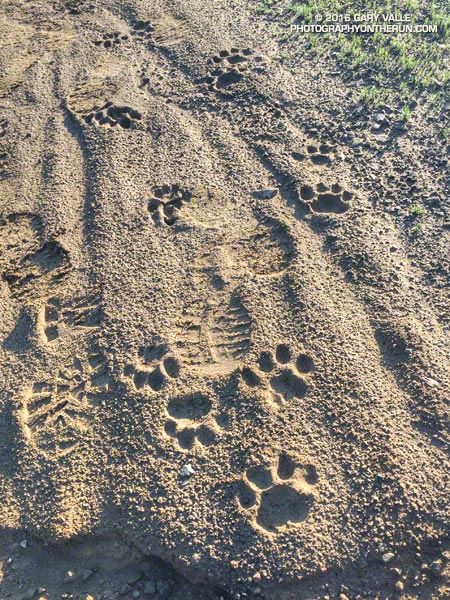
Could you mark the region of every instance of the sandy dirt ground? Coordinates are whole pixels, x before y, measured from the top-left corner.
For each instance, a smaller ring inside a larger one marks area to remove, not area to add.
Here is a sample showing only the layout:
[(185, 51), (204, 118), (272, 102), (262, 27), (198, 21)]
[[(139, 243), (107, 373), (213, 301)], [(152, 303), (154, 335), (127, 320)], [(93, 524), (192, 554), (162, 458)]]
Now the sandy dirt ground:
[[(286, 68), (264, 18), (256, 18), (252, 0), (62, 1), (2, 0), (0, 23), (0, 384), (0, 599), (103, 600), (120, 598), (283, 599), (450, 598), (449, 482), (450, 270), (449, 146), (434, 141), (425, 103), (408, 126), (374, 126), (373, 115), (357, 108), (354, 85), (308, 61), (294, 61)], [(428, 204), (420, 235), (412, 235), (408, 215), (415, 196)], [(395, 109), (385, 119), (396, 124)]]

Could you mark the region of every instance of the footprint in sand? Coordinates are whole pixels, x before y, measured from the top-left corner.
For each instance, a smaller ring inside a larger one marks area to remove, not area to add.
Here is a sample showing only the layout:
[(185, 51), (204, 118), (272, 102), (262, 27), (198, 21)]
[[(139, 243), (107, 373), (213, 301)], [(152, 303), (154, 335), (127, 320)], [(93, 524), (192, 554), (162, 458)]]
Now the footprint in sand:
[(152, 196), (148, 203), (148, 209), (154, 222), (158, 225), (165, 224), (171, 226), (175, 224), (179, 218), (179, 214), (183, 206), (190, 201), (192, 197), (192, 193), (176, 184), (164, 184), (166, 185), (154, 186), (152, 189)]
[(21, 298), (26, 297), (39, 297), (58, 286), (71, 269), (68, 252), (55, 240), (45, 241), (43, 225), (41, 220), (38, 216), (28, 213), (13, 213), (0, 220), (0, 271), (3, 278), (8, 284), (13, 297)]
[(105, 355), (93, 346), (85, 360), (75, 357), (71, 363), (58, 370), (55, 377), (33, 383), (25, 395), (19, 417), (26, 439), (30, 446), (46, 455), (59, 458), (71, 453), (79, 443), (92, 438), (92, 425), (97, 408), (104, 400), (104, 394), (109, 388), (109, 376)]
[(102, 38), (93, 42), (97, 46), (102, 46), (106, 48), (111, 48), (120, 44), (128, 40), (129, 40), (129, 36), (120, 32), (115, 32), (111, 33), (103, 34)]
[(180, 449), (187, 450), (191, 450), (196, 443), (201, 447), (209, 447), (215, 444), (217, 439), (218, 423), (211, 418), (212, 402), (208, 396), (200, 392), (196, 392), (175, 397), (170, 400), (167, 406), (167, 411), (168, 419), (165, 424), (164, 431), (166, 435), (176, 440)]
[(126, 366), (124, 372), (125, 376), (131, 379), (135, 388), (139, 390), (148, 388), (154, 392), (160, 391), (166, 384), (172, 380), (177, 379), (180, 373), (180, 364), (177, 358), (168, 352), (166, 346), (162, 345), (154, 345), (140, 348), (139, 357), (132, 363)]
[(309, 160), (313, 165), (330, 167), (333, 163), (333, 158), (332, 147), (325, 143), (321, 143), (318, 145), (310, 143), (306, 145), (304, 150), (291, 152), (291, 155), (294, 160), (303, 162)]
[(246, 366), (241, 369), (241, 376), (244, 383), (248, 388), (258, 388), (265, 391), (270, 402), (279, 406), (296, 399), (302, 399), (307, 393), (307, 376), (314, 371), (314, 361), (307, 353), (300, 353), (294, 363), (292, 354), (288, 344), (280, 344), (276, 347), (275, 355), (268, 351), (262, 352), (259, 358), (257, 370)]
[(302, 200), (306, 202), (314, 213), (325, 214), (342, 214), (346, 212), (350, 209), (350, 205), (349, 201), (353, 198), (354, 194), (343, 189), (340, 185), (336, 183), (330, 186), (320, 183), (315, 186), (306, 184), (301, 187), (300, 194)]
[(263, 58), (259, 56), (255, 56), (253, 51), (248, 48), (244, 49), (232, 48), (229, 50), (221, 50), (219, 54), (212, 57), (209, 62), (211, 67), (209, 74), (205, 80), (210, 90), (226, 95), (233, 95), (235, 85), (242, 80), (244, 76), (248, 71), (261, 72), (264, 68), (263, 64), (264, 62)]
[(99, 298), (89, 298), (77, 299), (63, 304), (57, 297), (50, 297), (42, 308), (38, 317), (38, 328), (45, 342), (52, 342), (60, 337), (72, 332), (86, 333), (99, 328), (102, 317)]
[(256, 465), (249, 468), (240, 482), (237, 497), (240, 506), (251, 514), (253, 525), (266, 533), (273, 534), (281, 533), (288, 525), (298, 525), (307, 519), (315, 501), (315, 487), (319, 481), (315, 467), (311, 464), (299, 465), (288, 455), (284, 453), (279, 456), (278, 465)]
[(141, 113), (129, 106), (119, 105), (115, 105), (110, 99), (117, 90), (114, 85), (106, 82), (97, 80), (90, 83), (86, 83), (79, 86), (67, 96), (67, 105), (69, 110), (84, 123), (99, 127), (101, 126), (113, 128), (117, 127), (129, 130), (137, 128), (142, 118)]

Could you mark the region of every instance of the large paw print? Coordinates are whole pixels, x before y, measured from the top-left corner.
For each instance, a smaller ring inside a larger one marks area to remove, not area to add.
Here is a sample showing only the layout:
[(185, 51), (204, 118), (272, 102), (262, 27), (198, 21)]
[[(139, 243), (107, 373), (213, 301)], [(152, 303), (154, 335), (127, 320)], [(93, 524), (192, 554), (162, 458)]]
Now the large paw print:
[(164, 223), (171, 226), (178, 220), (180, 211), (183, 205), (192, 198), (192, 194), (187, 190), (173, 184), (174, 185), (166, 185), (156, 186), (152, 188), (152, 197), (148, 204), (148, 209), (151, 214), (155, 224), (160, 224)]
[(256, 465), (248, 469), (240, 483), (237, 497), (241, 507), (253, 514), (253, 524), (267, 533), (278, 533), (289, 524), (298, 524), (306, 520), (314, 503), (314, 489), (318, 479), (315, 467), (311, 464), (297, 465), (291, 457), (284, 453), (279, 456), (278, 465), (260, 466)]
[(154, 26), (148, 21), (138, 20), (134, 25), (131, 30), (131, 35), (137, 37), (137, 39), (149, 41), (153, 41)]
[(211, 90), (225, 94), (230, 93), (232, 86), (240, 81), (249, 69), (258, 72), (264, 69), (262, 65), (263, 61), (262, 57), (257, 56), (253, 56), (253, 51), (249, 48), (241, 50), (237, 48), (231, 48), (231, 50), (223, 50), (217, 55), (211, 58), (210, 62), (213, 67), (209, 75), (205, 80)]
[(88, 112), (82, 116), (83, 120), (87, 123), (99, 126), (107, 126), (114, 127), (118, 125), (124, 129), (135, 129), (142, 118), (142, 116), (138, 111), (127, 106), (116, 106), (108, 101), (101, 107), (93, 111)]
[(262, 388), (267, 390), (269, 400), (277, 405), (281, 405), (294, 399), (299, 399), (304, 397), (307, 391), (306, 375), (310, 374), (314, 369), (313, 359), (308, 355), (303, 353), (298, 356), (294, 366), (292, 362), (293, 358), (290, 348), (285, 344), (279, 344), (275, 351), (275, 357), (271, 352), (265, 351), (261, 353), (258, 363), (258, 372), (245, 366), (240, 373), (245, 384), (251, 388)]
[(332, 213), (337, 214), (345, 213), (350, 208), (349, 201), (353, 196), (353, 193), (346, 191), (338, 184), (334, 184), (330, 187), (322, 183), (320, 183), (314, 187), (310, 185), (302, 185), (300, 193), (301, 198), (308, 203), (313, 212), (317, 213), (328, 214)]
[(167, 354), (167, 349), (162, 345), (158, 345), (141, 348), (139, 356), (135, 364), (130, 364), (125, 367), (124, 374), (132, 380), (136, 389), (141, 389), (149, 387), (156, 392), (161, 390), (167, 382), (178, 377), (180, 372), (180, 366), (178, 360), (173, 356)]
[(196, 443), (203, 447), (208, 447), (213, 445), (216, 440), (216, 426), (211, 417), (212, 404), (210, 398), (203, 394), (199, 392), (176, 397), (170, 400), (167, 406), (167, 413), (169, 418), (166, 422), (164, 429), (166, 435), (176, 439), (180, 448), (186, 450), (192, 449)]
[(98, 46), (102, 46), (106, 48), (110, 48), (123, 42), (128, 40), (129, 36), (127, 34), (123, 34), (119, 32), (112, 33), (108, 33), (103, 35), (101, 39), (94, 41), (94, 45)]
[(333, 162), (333, 158), (332, 151), (331, 147), (326, 144), (322, 143), (318, 146), (314, 144), (310, 144), (306, 145), (305, 151), (300, 152), (296, 151), (292, 152), (292, 157), (295, 159), (293, 160), (302, 161), (308, 160), (313, 164), (317, 166), (331, 166)]

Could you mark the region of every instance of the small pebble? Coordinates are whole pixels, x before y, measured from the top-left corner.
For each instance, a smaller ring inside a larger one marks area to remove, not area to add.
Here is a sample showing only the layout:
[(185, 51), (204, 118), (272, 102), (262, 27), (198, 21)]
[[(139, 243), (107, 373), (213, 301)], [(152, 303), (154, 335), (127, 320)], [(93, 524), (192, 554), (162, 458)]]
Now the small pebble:
[(263, 189), (255, 191), (253, 195), (257, 198), (262, 199), (270, 199), (274, 198), (277, 194), (278, 193), (278, 189), (274, 188), (266, 188), (268, 189)]
[(443, 566), (443, 564), (441, 560), (436, 560), (431, 563), (430, 568), (431, 572), (435, 575), (439, 575), (441, 573)]
[(402, 581), (397, 581), (395, 585), (395, 587), (396, 591), (400, 592), (403, 591), (404, 587), (404, 585)]
[(382, 558), (383, 562), (386, 564), (390, 562), (394, 559), (395, 555), (391, 552), (389, 552), (384, 554), (383, 553)]
[(154, 581), (152, 580), (148, 580), (145, 585), (144, 590), (144, 594), (147, 595), (152, 595), (156, 593), (156, 586)]

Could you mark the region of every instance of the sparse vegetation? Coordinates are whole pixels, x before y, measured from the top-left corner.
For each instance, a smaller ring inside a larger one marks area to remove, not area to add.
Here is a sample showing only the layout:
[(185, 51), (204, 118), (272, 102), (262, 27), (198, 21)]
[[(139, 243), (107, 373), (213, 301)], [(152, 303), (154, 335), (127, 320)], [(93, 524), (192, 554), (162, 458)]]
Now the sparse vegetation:
[(402, 110), (400, 114), (400, 119), (405, 122), (409, 120), (411, 116), (411, 108), (407, 105), (405, 105)]
[(411, 215), (415, 217), (421, 216), (424, 212), (424, 207), (418, 204), (414, 204), (411, 209)]
[[(408, 25), (431, 26), (436, 30), (431, 32), (396, 32), (348, 33), (324, 32), (312, 34), (289, 32), (290, 36), (283, 36), (285, 43), (292, 39), (305, 41), (303, 46), (316, 56), (330, 56), (345, 68), (361, 71), (359, 75), (372, 81), (369, 90), (374, 86), (379, 90), (381, 100), (387, 93), (404, 103), (411, 95), (426, 90), (444, 97), (450, 93), (450, 71), (449, 67), (450, 45), (450, 6), (447, 0), (399, 0), (394, 3), (389, 0), (382, 2), (375, 0), (293, 0), (288, 6), (287, 16), (296, 24), (316, 24), (316, 15), (322, 15), (322, 25), (327, 14), (346, 15), (351, 19), (356, 15), (372, 13), (379, 14), (386, 13), (408, 14), (410, 18)], [(286, 12), (286, 0), (262, 0), (259, 5), (261, 12), (269, 8), (273, 16), (279, 15), (285, 22)], [(362, 91), (361, 98), (369, 103), (377, 102), (377, 95), (373, 90), (369, 93)], [(382, 85), (378, 78), (379, 74), (385, 75)], [(410, 115), (406, 112), (405, 121)]]

